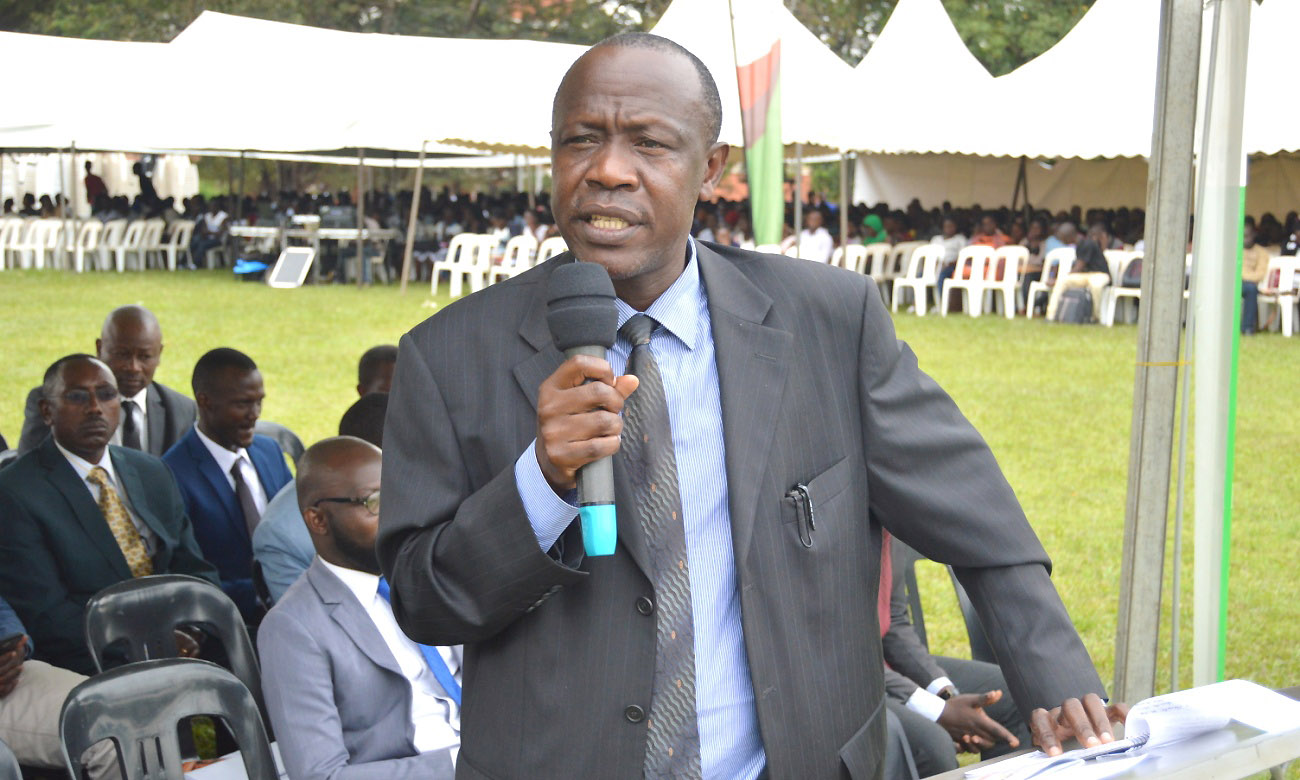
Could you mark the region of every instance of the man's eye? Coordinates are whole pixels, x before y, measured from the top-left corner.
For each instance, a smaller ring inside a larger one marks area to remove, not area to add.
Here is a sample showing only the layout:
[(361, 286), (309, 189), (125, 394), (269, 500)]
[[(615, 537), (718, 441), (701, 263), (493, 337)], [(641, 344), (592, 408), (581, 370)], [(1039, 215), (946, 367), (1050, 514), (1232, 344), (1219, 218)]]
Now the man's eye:
[(643, 139), (637, 143), (643, 148), (662, 149), (668, 148), (665, 144), (653, 139)]
[(569, 145), (586, 145), (594, 142), (594, 138), (589, 135), (576, 135), (566, 139), (565, 143)]

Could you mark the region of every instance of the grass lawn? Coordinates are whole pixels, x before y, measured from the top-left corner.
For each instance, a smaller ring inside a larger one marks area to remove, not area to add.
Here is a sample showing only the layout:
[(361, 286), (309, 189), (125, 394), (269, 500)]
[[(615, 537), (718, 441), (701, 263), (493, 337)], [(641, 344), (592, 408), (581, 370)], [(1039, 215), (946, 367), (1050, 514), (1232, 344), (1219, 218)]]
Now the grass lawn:
[[(1055, 581), (1105, 681), (1111, 682), (1132, 402), (1135, 328), (1049, 326), (1038, 320), (898, 315), (896, 329), (986, 437), (1055, 563)], [(74, 275), (9, 271), (0, 276), (0, 313), (5, 371), (0, 378), (0, 431), (15, 445), (21, 427), (23, 398), (53, 359), (72, 350), (91, 351), (103, 317), (112, 306), (139, 302), (156, 312), (164, 326), (166, 349), (157, 379), (188, 394), (190, 368), (201, 353), (219, 344), (240, 348), (260, 363), (268, 390), (263, 417), (288, 425), (308, 443), (335, 432), (340, 414), (355, 398), (356, 360), (368, 346), (392, 342), (448, 300), (417, 284), (402, 298), (394, 288), (312, 287), (289, 291), (233, 282), (221, 272)], [(1275, 686), (1300, 684), (1300, 649), (1291, 637), (1300, 619), (1295, 565), (1300, 559), (1297, 500), (1300, 495), (1300, 424), (1295, 394), (1300, 373), (1300, 339), (1267, 334), (1244, 340), (1241, 350), (1227, 673)], [(965, 638), (946, 577), (935, 565), (923, 565), (921, 573), (933, 650), (953, 655), (966, 654)], [(1190, 685), (1191, 558), (1189, 505), (1184, 583), (1182, 685)], [(1168, 681), (1168, 629), (1165, 623), (1160, 679)]]

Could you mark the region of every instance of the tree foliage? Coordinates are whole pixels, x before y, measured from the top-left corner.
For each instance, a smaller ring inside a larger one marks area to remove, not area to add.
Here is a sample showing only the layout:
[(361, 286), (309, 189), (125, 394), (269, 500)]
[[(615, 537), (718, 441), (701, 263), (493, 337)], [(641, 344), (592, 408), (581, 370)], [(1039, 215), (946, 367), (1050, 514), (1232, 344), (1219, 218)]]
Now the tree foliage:
[[(378, 32), (448, 37), (519, 38), (588, 44), (620, 31), (651, 29), (671, 0), (304, 0), (3, 0), (0, 4), (0, 29), (75, 37), (143, 41), (169, 41), (205, 9), (274, 20), (351, 31)], [(942, 0), (966, 44), (994, 75), (1004, 74), (1033, 58), (1059, 40), (1091, 5), (1093, 0)], [(795, 16), (850, 65), (858, 64), (899, 0), (783, 0)]]

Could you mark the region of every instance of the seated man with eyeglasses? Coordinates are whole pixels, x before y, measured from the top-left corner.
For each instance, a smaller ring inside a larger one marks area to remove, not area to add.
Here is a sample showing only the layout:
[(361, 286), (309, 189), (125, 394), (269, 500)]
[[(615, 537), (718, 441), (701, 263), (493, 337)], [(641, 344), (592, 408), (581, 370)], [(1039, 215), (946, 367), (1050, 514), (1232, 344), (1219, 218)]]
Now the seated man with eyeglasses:
[[(121, 416), (119, 388), (108, 365), (91, 355), (74, 353), (55, 362), (45, 373), (39, 410), (52, 435), (0, 472), (0, 491), (13, 499), (0, 517), (0, 593), (19, 615), (35, 645), (35, 659), (85, 675), (96, 673), (85, 639), (84, 617), (86, 602), (103, 588), (131, 578), (154, 574), (188, 574), (218, 584), (216, 569), (202, 557), (176, 483), (161, 459), (137, 450), (109, 444)], [(184, 655), (198, 652), (193, 636), (177, 636)]]
[(296, 486), (299, 507), (318, 556), (265, 617), (259, 631), (259, 649), (267, 707), (288, 774), (297, 780), (349, 777), (348, 769), (365, 766), (366, 777), (452, 779), (460, 740), (461, 647), (426, 647), (409, 640), (396, 623), (375, 551), (380, 503), (381, 453), (377, 447), (356, 437), (340, 436), (320, 441), (307, 450), (299, 463)]

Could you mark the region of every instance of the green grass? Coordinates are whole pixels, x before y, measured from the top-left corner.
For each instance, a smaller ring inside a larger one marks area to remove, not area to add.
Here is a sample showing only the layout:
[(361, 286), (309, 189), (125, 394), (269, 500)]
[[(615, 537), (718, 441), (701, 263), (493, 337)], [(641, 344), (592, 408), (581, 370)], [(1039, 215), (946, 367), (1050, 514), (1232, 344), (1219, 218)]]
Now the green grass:
[[(1055, 581), (1105, 681), (1112, 679), (1135, 355), (1135, 328), (1051, 326), (1037, 320), (898, 315), (898, 332), (986, 437), (1055, 563)], [(0, 313), (5, 371), (0, 378), (0, 428), (13, 444), (19, 436), (24, 395), (54, 358), (73, 350), (91, 350), (104, 314), (115, 305), (138, 302), (155, 310), (163, 324), (167, 347), (156, 379), (188, 393), (188, 372), (199, 355), (215, 345), (234, 346), (249, 353), (262, 367), (268, 392), (263, 417), (289, 425), (308, 443), (335, 432), (338, 418), (355, 397), (355, 364), (362, 351), (375, 344), (392, 342), (447, 300), (445, 294), (432, 299), (427, 286), (415, 285), (404, 298), (393, 288), (318, 287), (287, 291), (234, 282), (220, 272), (73, 275), (9, 271), (0, 276)], [(1300, 494), (1300, 428), (1295, 395), (1300, 371), (1300, 341), (1267, 334), (1242, 341), (1241, 355), (1227, 673), (1275, 686), (1300, 684), (1300, 651), (1291, 637), (1300, 620), (1295, 574), (1300, 552), (1296, 502)], [(966, 652), (964, 635), (946, 579), (937, 566), (923, 566), (921, 574), (933, 650), (958, 656)], [(1190, 684), (1191, 522), (1189, 497), (1183, 604), (1183, 685)], [(1161, 687), (1168, 686), (1168, 622), (1162, 625)]]

